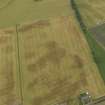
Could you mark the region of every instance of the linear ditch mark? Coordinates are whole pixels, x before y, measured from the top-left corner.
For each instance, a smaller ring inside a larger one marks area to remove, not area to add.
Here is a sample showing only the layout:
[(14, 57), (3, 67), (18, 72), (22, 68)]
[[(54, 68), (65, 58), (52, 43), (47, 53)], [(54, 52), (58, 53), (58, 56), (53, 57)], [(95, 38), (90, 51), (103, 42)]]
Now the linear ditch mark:
[(18, 56), (17, 54), (18, 60), (18, 65), (19, 69), (18, 67), (19, 73), (19, 81), (20, 89), (21, 101), (21, 105), (24, 105), (23, 99), (23, 95), (22, 82), (22, 71), (20, 61), (21, 63), (20, 54), (19, 41), (19, 36), (18, 29), (18, 25), (16, 25), (16, 32), (17, 46), (17, 52)]

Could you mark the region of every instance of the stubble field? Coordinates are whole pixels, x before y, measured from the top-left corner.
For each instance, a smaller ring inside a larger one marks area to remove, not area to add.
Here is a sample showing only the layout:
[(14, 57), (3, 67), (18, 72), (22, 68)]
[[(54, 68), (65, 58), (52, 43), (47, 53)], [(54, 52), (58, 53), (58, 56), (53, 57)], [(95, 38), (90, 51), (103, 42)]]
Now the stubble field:
[[(58, 103), (67, 102), (67, 100), (70, 100), (70, 105), (78, 105), (74, 103), (76, 100), (72, 98), (77, 97), (81, 91), (89, 91), (93, 97), (97, 97), (105, 93), (105, 87), (97, 67), (92, 57), (91, 52), (84, 36), (79, 27), (69, 3), (69, 0), (65, 1), (66, 0), (40, 0), (37, 2), (26, 0), (15, 0), (10, 3), (7, 7), (0, 10), (0, 27), (3, 29), (0, 29), (0, 63), (1, 61), (0, 68), (0, 80), (3, 82), (0, 82), (0, 104), (3, 105), (21, 104), (24, 105), (55, 105)], [(10, 26), (14, 26), (13, 28), (9, 28)], [(19, 24), (21, 23), (27, 23), (25, 24)], [(8, 27), (6, 29), (2, 27)], [(30, 22), (33, 21), (35, 22)]]
[[(18, 42), (19, 46), (18, 44), (19, 49), (17, 49), (16, 47), (15, 54), (19, 50), (18, 54), (19, 54), (18, 58), (19, 57), (17, 66), (21, 65), (20, 66), (21, 73), (18, 75), (21, 75), (21, 84), (17, 83), (20, 91), (21, 93), (20, 87), (22, 90), (22, 99), (20, 95), (20, 100), (23, 101), (23, 105), (34, 105), (32, 104), (41, 105), (50, 105), (62, 102), (62, 101), (65, 102), (73, 97), (75, 97), (79, 95), (80, 91), (89, 91), (92, 95), (93, 97), (97, 97), (102, 95), (103, 93), (104, 95), (104, 84), (102, 80), (98, 71), (98, 69), (92, 58), (92, 56), (90, 50), (86, 41), (82, 33), (78, 27), (75, 23), (75, 19), (72, 18), (74, 17), (69, 16), (67, 17), (63, 17), (51, 18), (48, 20), (43, 20), (37, 21), (31, 24), (27, 24), (21, 25), (17, 27), (18, 33), (18, 41), (17, 39), (17, 35), (14, 29), (6, 30), (3, 31), (7, 34), (13, 35), (10, 37), (15, 37), (15, 39), (14, 43)], [(17, 69), (15, 73), (19, 71)]]
[(5, 32), (0, 31), (0, 105), (12, 105), (18, 103), (19, 105), (20, 101), (20, 88), (18, 78), (18, 67), (17, 60), (16, 45), (15, 40), (16, 40), (15, 36), (8, 34), (3, 33)]

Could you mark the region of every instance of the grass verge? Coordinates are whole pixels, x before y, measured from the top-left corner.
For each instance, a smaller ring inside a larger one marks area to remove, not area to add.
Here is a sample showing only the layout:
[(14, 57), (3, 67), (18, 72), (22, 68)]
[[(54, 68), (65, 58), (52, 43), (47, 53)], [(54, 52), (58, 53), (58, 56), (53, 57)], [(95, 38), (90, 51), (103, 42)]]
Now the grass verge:
[(77, 19), (83, 32), (84, 32), (84, 36), (85, 35), (89, 45), (90, 46), (93, 57), (100, 71), (100, 73), (104, 81), (105, 81), (105, 51), (96, 41), (92, 36), (92, 35), (88, 30), (84, 22), (83, 23), (83, 18), (82, 20), (81, 14), (78, 8), (78, 5), (76, 4), (75, 0), (71, 0), (71, 5), (75, 13)]

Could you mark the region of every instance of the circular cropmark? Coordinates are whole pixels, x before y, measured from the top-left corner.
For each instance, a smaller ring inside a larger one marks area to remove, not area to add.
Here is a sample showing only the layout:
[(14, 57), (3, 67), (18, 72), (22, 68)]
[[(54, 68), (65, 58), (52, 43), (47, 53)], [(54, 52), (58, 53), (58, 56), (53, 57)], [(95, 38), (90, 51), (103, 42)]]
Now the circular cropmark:
[(9, 5), (9, 3), (13, 1), (14, 0), (0, 0), (0, 9), (4, 8)]

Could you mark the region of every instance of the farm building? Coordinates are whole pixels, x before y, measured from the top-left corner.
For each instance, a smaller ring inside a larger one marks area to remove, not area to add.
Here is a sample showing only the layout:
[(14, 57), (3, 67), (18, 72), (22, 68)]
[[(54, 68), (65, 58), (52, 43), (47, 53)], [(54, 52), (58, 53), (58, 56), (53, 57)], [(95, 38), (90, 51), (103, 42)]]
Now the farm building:
[(81, 105), (105, 105), (105, 96), (100, 97), (96, 99), (92, 100), (92, 98), (89, 94), (88, 92), (85, 93), (80, 94), (80, 96), (79, 97)]

